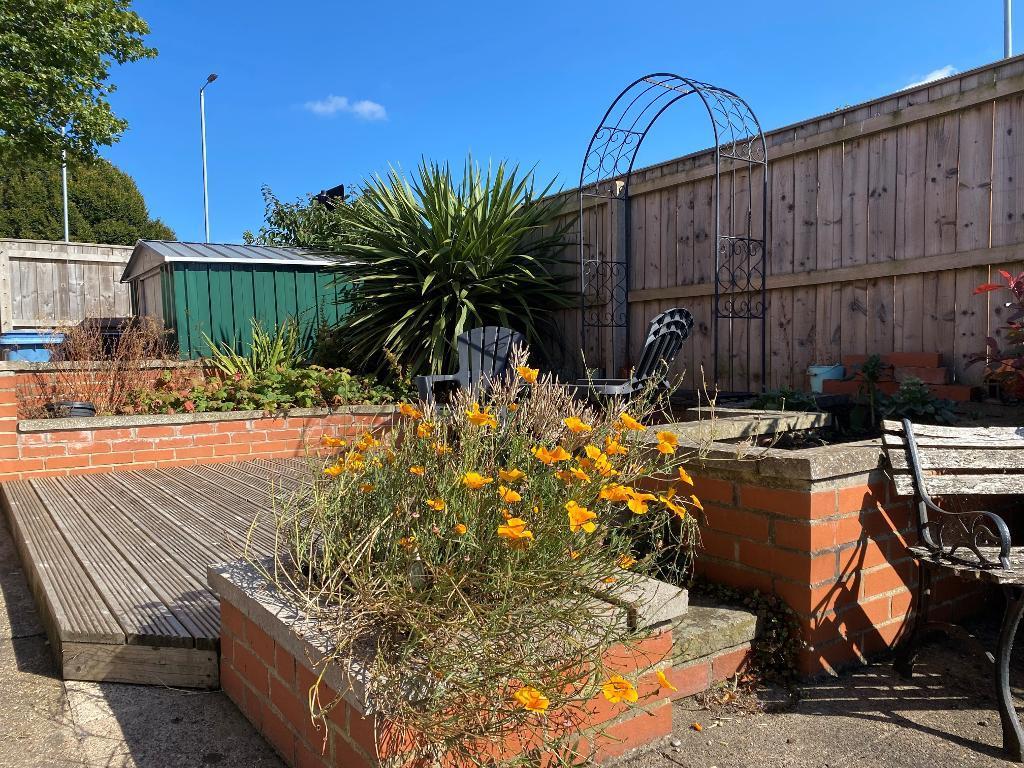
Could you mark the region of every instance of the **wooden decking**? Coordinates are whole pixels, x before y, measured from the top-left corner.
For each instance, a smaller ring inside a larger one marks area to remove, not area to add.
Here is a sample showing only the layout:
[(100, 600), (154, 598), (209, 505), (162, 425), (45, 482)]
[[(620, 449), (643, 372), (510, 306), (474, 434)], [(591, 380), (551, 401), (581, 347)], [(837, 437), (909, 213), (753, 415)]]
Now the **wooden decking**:
[(218, 686), (219, 604), (205, 582), (208, 565), (240, 557), (247, 542), (254, 553), (269, 553), (273, 539), (267, 514), (274, 495), (291, 494), (304, 477), (304, 460), (258, 461), (157, 470), (86, 475), (11, 482), (1, 485), (3, 505), (29, 582), (64, 678), (206, 688)]

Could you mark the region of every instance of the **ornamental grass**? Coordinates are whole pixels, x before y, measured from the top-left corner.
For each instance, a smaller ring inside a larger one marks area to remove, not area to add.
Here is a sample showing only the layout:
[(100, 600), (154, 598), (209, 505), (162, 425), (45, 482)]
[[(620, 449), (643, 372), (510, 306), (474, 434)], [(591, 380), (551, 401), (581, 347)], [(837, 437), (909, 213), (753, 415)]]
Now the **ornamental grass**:
[[(419, 757), (438, 764), (520, 764), (574, 760), (584, 704), (597, 696), (637, 707), (636, 681), (614, 674), (604, 663), (608, 649), (640, 640), (621, 622), (608, 621), (613, 609), (594, 595), (617, 599), (643, 575), (679, 580), (689, 565), (698, 535), (694, 515), (700, 506), (681, 464), (698, 450), (682, 448), (671, 433), (659, 433), (656, 446), (641, 443), (650, 406), (612, 407), (602, 414), (573, 399), (570, 390), (520, 364), (515, 375), (497, 383), (485, 402), (461, 393), (443, 411), (406, 403), (396, 428), (346, 443), (333, 439), (331, 457), (317, 468), (312, 488), (276, 512), (280, 546), (271, 578), (309, 616), (334, 646), (326, 663), (357, 664), (366, 670), (366, 697), (379, 720), (415, 737)], [(315, 687), (310, 693), (311, 717), (324, 717), (333, 705)], [(671, 490), (653, 494), (640, 489), (645, 477), (672, 477)], [(511, 738), (528, 745), (510, 756), (499, 749)]]

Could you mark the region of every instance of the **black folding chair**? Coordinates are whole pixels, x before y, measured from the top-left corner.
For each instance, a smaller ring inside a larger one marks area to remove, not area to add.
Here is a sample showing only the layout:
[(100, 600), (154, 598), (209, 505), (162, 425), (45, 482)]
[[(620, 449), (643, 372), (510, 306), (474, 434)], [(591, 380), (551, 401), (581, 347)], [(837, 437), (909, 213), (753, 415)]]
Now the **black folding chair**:
[(689, 311), (682, 308), (673, 308), (661, 313), (652, 319), (639, 362), (628, 379), (580, 379), (575, 383), (578, 396), (601, 402), (613, 398), (629, 399), (649, 390), (662, 394), (669, 390), (667, 373), (693, 328), (694, 320)]
[(450, 393), (459, 389), (473, 389), (479, 397), (486, 396), (494, 380), (504, 375), (508, 371), (513, 350), (517, 346), (525, 347), (525, 337), (520, 333), (504, 327), (488, 326), (474, 329), (460, 335), (457, 340), (459, 367), (458, 373), (421, 376), (417, 376), (415, 380), (420, 400), (429, 403), (435, 400), (435, 391), (440, 385)]

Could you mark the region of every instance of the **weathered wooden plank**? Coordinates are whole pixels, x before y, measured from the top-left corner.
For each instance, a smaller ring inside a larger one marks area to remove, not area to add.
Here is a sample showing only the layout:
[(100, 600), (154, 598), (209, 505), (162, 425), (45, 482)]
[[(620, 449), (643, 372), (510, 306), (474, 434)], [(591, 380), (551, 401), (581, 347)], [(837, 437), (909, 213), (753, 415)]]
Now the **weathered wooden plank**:
[[(1001, 448), (981, 448), (965, 449), (957, 447), (938, 447), (918, 446), (921, 469), (930, 471), (945, 470), (1024, 470), (1024, 451), (1021, 446)], [(899, 450), (893, 450), (888, 453), (891, 464), (896, 470), (906, 470), (910, 467), (907, 452)], [(901, 443), (891, 447), (902, 447)]]
[[(794, 271), (804, 271), (815, 269), (817, 265), (817, 238), (818, 160), (817, 153), (812, 152), (796, 156), (794, 175), (794, 238), (793, 242), (794, 258)], [(808, 366), (815, 362), (815, 349), (817, 344), (816, 311), (816, 290), (812, 287), (802, 286), (795, 289), (793, 294), (792, 375), (789, 379), (800, 389), (806, 389), (805, 374)]]
[(102, 531), (83, 516), (81, 509), (54, 480), (41, 479), (29, 481), (78, 559), (89, 572), (95, 586), (123, 629), (128, 643), (135, 644), (187, 647), (194, 646), (194, 638), (146, 582), (144, 576), (130, 560), (115, 550)]
[(27, 578), (54, 648), (62, 641), (74, 640), (93, 643), (125, 643), (125, 633), (94, 584), (89, 574), (70, 546), (29, 483), (25, 481), (11, 481), (3, 484), (1, 492), (4, 507)]
[[(924, 220), (925, 176), (927, 157), (927, 127), (924, 122), (900, 128), (897, 137), (897, 159), (895, 237), (895, 258), (900, 269), (917, 262), (924, 253)], [(924, 315), (923, 300), (923, 277), (917, 273), (904, 275), (894, 271), (894, 351), (922, 352)]]
[[(933, 496), (956, 495), (980, 496), (985, 495), (1013, 495), (1024, 494), (1024, 474), (948, 474), (926, 477), (927, 492)], [(894, 472), (893, 479), (898, 495), (909, 496), (914, 494), (913, 480), (910, 474), (898, 474)]]
[(63, 644), (61, 651), (61, 666), (64, 679), (155, 685), (204, 689), (219, 688), (218, 656), (216, 650), (130, 645), (104, 645), (69, 642)]
[[(915, 438), (919, 442), (925, 438), (939, 438), (955, 441), (955, 445), (1000, 442), (1024, 447), (1024, 427), (962, 427), (934, 425), (913, 424), (913, 430)], [(886, 440), (890, 437), (891, 432), (902, 434), (902, 422), (886, 420), (882, 422)]]

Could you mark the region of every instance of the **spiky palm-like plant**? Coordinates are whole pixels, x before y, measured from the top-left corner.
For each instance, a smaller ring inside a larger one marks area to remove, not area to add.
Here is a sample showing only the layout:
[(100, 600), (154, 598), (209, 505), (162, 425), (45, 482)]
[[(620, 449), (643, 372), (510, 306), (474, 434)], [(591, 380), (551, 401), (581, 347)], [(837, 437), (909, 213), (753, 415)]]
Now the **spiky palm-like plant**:
[(455, 365), (455, 339), (465, 330), (484, 325), (501, 325), (523, 331), (533, 344), (544, 348), (554, 310), (570, 306), (573, 301), (556, 269), (571, 221), (559, 221), (565, 215), (561, 203), (545, 198), (552, 184), (536, 194), (531, 174), (501, 163), (484, 171), (469, 158), (458, 181), (447, 166), (423, 160), (411, 184), (392, 168), (386, 177), (377, 176), (363, 183), (359, 198), (335, 212), (346, 237), (331, 246), (340, 257), (337, 278), (351, 285), (351, 307), (338, 336), (348, 359), (364, 361), (369, 368), (386, 369), (385, 351), (410, 374), (445, 371)]

